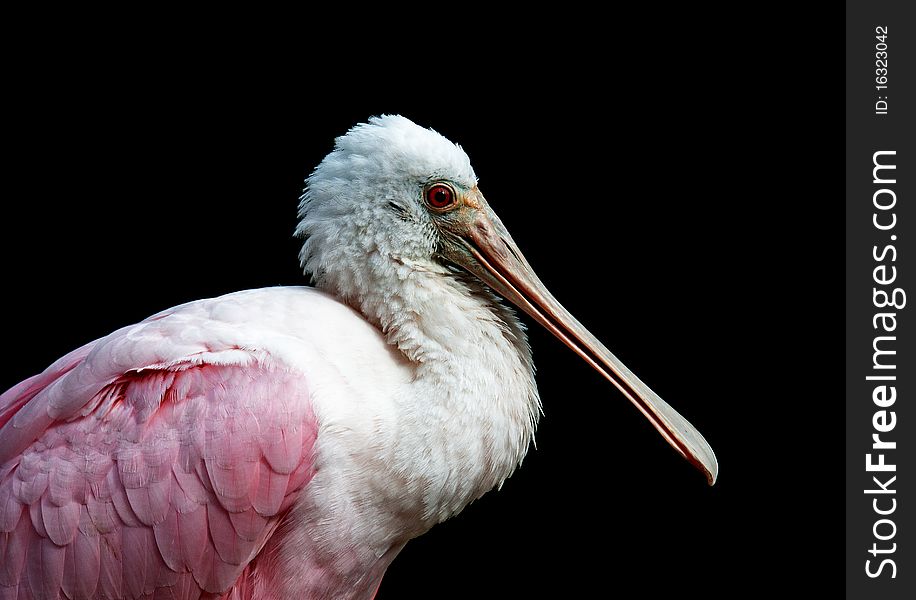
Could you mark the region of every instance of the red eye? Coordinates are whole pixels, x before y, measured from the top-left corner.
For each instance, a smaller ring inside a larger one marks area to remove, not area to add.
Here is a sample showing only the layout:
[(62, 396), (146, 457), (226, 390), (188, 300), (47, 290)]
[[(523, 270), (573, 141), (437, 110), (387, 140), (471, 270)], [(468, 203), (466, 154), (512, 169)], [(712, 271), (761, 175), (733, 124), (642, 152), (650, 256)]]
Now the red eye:
[(449, 186), (439, 184), (431, 187), (427, 192), (426, 196), (428, 204), (432, 207), (438, 209), (443, 209), (448, 207), (454, 203), (455, 199), (455, 195), (453, 191)]

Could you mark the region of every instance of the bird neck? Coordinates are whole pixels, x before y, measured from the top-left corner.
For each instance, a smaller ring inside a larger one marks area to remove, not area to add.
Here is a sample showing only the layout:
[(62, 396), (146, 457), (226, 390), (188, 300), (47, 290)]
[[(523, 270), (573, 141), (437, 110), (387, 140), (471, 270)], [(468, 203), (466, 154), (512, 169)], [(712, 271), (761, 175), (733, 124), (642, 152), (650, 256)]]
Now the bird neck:
[(391, 459), (393, 468), (416, 479), (418, 489), (423, 490), (423, 518), (436, 523), (460, 511), (464, 506), (500, 484), (512, 473), (527, 453), (541, 411), (530, 350), (524, 328), (512, 310), (503, 305), (493, 293), (477, 280), (435, 265), (423, 268), (394, 263), (384, 279), (373, 286), (379, 293), (346, 296), (350, 304), (382, 331), (388, 341), (413, 363), (416, 377), (397, 401), (402, 434)]

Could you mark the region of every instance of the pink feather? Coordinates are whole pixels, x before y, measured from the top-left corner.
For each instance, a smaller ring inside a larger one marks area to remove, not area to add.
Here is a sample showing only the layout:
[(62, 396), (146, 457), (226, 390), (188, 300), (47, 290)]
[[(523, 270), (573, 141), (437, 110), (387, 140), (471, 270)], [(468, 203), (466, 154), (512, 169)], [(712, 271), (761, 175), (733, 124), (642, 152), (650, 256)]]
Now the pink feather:
[(97, 597), (197, 599), (204, 593), (228, 594), (277, 528), (284, 511), (312, 477), (317, 424), (308, 399), (308, 386), (300, 375), (262, 365), (248, 366), (183, 363), (162, 367), (151, 366), (167, 362), (151, 348), (130, 348), (128, 328), (69, 354), (42, 373), (8, 390), (0, 404), (0, 597), (77, 599)]

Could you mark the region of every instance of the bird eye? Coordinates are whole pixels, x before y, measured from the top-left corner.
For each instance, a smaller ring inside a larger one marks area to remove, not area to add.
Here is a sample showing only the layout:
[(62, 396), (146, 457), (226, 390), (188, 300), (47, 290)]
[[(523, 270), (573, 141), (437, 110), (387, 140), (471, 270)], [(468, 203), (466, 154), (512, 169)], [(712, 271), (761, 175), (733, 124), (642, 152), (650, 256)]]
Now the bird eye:
[(427, 202), (429, 206), (435, 209), (444, 209), (450, 207), (455, 201), (455, 194), (451, 187), (443, 184), (438, 184), (428, 188), (426, 195)]

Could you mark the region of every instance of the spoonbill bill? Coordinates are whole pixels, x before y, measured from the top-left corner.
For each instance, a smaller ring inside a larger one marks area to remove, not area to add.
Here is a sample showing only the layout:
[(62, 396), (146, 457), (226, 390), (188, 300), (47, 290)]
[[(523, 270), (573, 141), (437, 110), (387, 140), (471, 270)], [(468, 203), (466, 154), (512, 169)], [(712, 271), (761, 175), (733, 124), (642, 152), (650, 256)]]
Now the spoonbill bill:
[(617, 387), (674, 449), (715, 482), (718, 463), (702, 435), (634, 375), (562, 307), (544, 287), (480, 191), (468, 157), (459, 145), (400, 116), (382, 116), (351, 128), (308, 178), (299, 208), (300, 260), (316, 287), (278, 287), (244, 291), (174, 307), (83, 346), (0, 396), (0, 598), (210, 598), (283, 600), (293, 598), (373, 598), (388, 566), (404, 545), (503, 482), (519, 464), (530, 446), (541, 408), (525, 329), (500, 296), (531, 316)]

